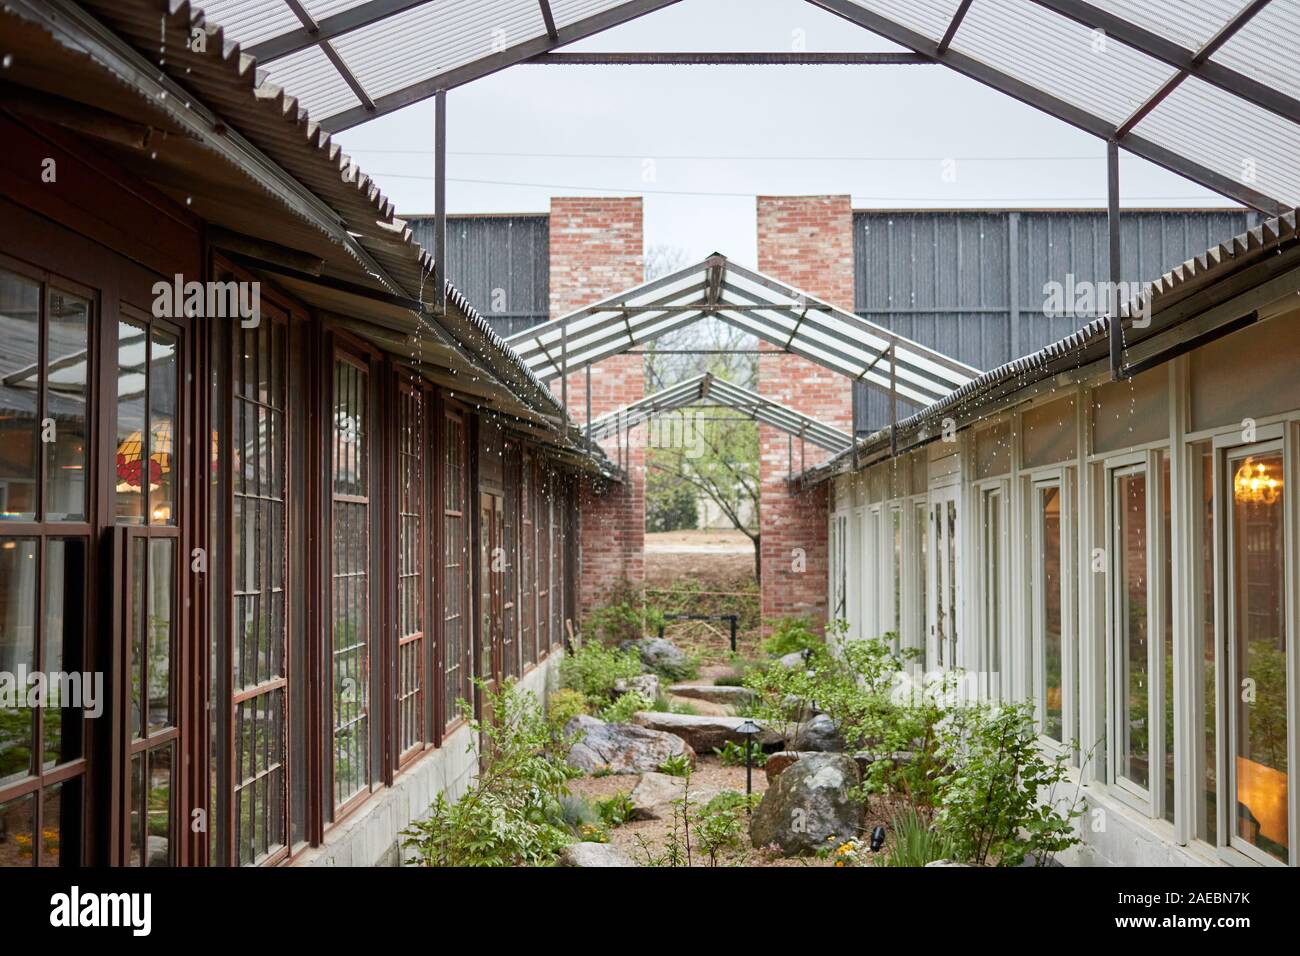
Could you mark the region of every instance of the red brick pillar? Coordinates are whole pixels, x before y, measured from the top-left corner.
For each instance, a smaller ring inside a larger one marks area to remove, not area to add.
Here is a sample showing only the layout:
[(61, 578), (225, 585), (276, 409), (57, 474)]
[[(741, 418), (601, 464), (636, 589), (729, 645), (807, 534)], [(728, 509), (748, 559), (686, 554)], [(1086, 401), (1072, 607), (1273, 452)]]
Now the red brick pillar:
[[(636, 198), (552, 198), (550, 218), (550, 312), (553, 319), (644, 281), (643, 200)], [(615, 585), (625, 578), (639, 588), (644, 585), (645, 471), (644, 443), (634, 439), (623, 457), (629, 480), (621, 486), (585, 483), (582, 491), (580, 605), (582, 613), (603, 602)], [(644, 397), (644, 356), (619, 354), (591, 367), (591, 413), (593, 418)], [(568, 397), (570, 417), (581, 426), (586, 420), (586, 372), (580, 371), (569, 374)], [(619, 460), (617, 438), (602, 443), (612, 460)], [(554, 394), (562, 393), (559, 379), (551, 383)]]
[[(791, 440), (789, 434), (767, 425), (759, 425), (760, 459), (761, 598), (765, 633), (777, 617), (809, 614), (822, 623), (825, 619), (828, 573), (826, 484), (798, 496), (791, 496), (786, 482), (791, 473)], [(809, 197), (759, 197), (757, 201), (758, 270), (838, 307), (854, 309), (852, 210), (849, 196), (813, 196)], [(822, 366), (764, 345), (759, 359), (758, 392), (848, 432), (852, 432), (852, 383), (848, 378)], [(793, 474), (828, 458), (825, 450), (793, 440)]]

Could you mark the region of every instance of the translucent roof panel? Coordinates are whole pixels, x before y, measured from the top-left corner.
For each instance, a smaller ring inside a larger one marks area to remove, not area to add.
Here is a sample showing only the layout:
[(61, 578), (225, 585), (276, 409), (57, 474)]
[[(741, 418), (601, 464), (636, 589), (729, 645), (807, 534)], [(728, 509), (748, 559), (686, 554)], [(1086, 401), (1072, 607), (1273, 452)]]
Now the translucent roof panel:
[(1196, 154), (1203, 164), (1225, 176), (1266, 194), (1300, 206), (1300, 127), (1261, 108), (1243, 102), (1219, 88), (1190, 77), (1179, 85), (1157, 108), (1135, 127), (1136, 133), (1162, 143), (1180, 154)]
[(960, 7), (962, 0), (850, 0), (853, 4), (906, 24), (934, 41), (941, 39)]
[(489, 3), (478, 0), (443, 0), (423, 5), (339, 37), (333, 45), (371, 97), (376, 98), (521, 43), (545, 35), (545, 25), (537, 0), (499, 0)]
[(227, 38), (235, 39), (244, 47), (251, 46), (300, 27), (301, 22), (291, 9), (280, 0), (204, 0), (201, 5), (207, 21), (218, 23), (224, 28)]
[(847, 451), (854, 443), (849, 434), (751, 390), (704, 373), (683, 381), (591, 420), (586, 428), (593, 439), (599, 440), (630, 429), (658, 415), (689, 407), (725, 407), (742, 413), (752, 419), (775, 427), (833, 452)]
[(1172, 68), (1114, 40), (1041, 7), (1030, 0), (977, 0), (969, 9), (951, 45), (954, 51), (964, 52), (989, 65), (1017, 77), (1062, 100), (1118, 125), (1174, 74)]
[(1174, 3), (1169, 0), (1091, 0), (1093, 6), (1122, 18), (1153, 33), (1164, 37), (1186, 48), (1197, 49), (1213, 37), (1218, 30), (1242, 9), (1243, 0), (1202, 0)]
[(1269, 4), (1213, 55), (1212, 62), (1221, 63), (1269, 84), (1293, 97), (1300, 98), (1300, 74), (1295, 57), (1300, 45), (1300, 0), (1272, 0)]
[(742, 267), (717, 254), (701, 262), (523, 331), (506, 340), (540, 379), (549, 380), (649, 342), (667, 332), (711, 315), (788, 352), (805, 357), (843, 375), (924, 405), (958, 388), (979, 373), (975, 369), (762, 274)]
[(360, 102), (334, 66), (319, 47), (312, 46), (277, 61), (267, 73), (271, 81), (284, 88), (286, 92), (298, 99), (300, 105), (313, 116), (328, 115), (358, 106)]
[[(1273, 156), (1300, 125), (1300, 72), (1292, 66), (1300, 35), (1300, 0), (973, 0), (809, 0), (820, 7), (1107, 140), (1118, 136), (1121, 148), (1274, 216), (1300, 202), (1300, 154)], [(205, 14), (259, 60), (259, 69), (296, 98), (326, 130), (334, 133), (565, 45), (674, 4), (679, 0), (548, 0), (557, 35), (550, 37), (539, 0), (301, 0), (307, 25), (287, 0), (208, 0)], [(1256, 150), (1271, 168), (1246, 183), (1228, 154), (1262, 134), (1271, 139)], [(1202, 137), (1192, 103), (1209, 111), (1210, 128)], [(1171, 88), (1175, 101), (1142, 116)], [(1205, 83), (1215, 88), (1208, 96), (1188, 92)], [(950, 29), (953, 37), (945, 53), (936, 47)]]

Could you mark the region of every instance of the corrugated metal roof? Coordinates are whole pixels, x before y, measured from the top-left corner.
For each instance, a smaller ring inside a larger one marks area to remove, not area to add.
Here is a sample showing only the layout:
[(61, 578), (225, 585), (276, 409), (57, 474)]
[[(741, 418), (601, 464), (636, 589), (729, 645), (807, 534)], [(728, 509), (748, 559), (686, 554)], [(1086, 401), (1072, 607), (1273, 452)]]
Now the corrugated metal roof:
[[(1148, 0), (875, 0), (807, 0), (812, 3), (917, 52), (1201, 182), (1271, 212), (1300, 202), (1300, 79), (1290, 67), (1300, 37), (1300, 0), (1269, 0), (1244, 6), (1234, 0), (1184, 0), (1175, 6)], [(244, 0), (207, 0), (208, 14), (260, 57), (273, 80), (292, 87), (327, 129), (343, 129), (673, 3), (669, 0), (553, 0), (553, 32), (535, 0), (315, 0), (299, 16), (290, 9), (290, 0), (269, 0), (256, 6)]]
[[(570, 421), (565, 427), (560, 403), (462, 295), (448, 283), (449, 309), (436, 320), (425, 304), (433, 263), (381, 193), (280, 88), (256, 82), (249, 61), (212, 26), (205, 29), (206, 44), (191, 44), (191, 32), (202, 20), (186, 2), (173, 3), (167, 13), (151, 0), (76, 3), (54, 0), (39, 4), (17, 0), (5, 7), (4, 18), (51, 39), (38, 53), (32, 42), (10, 78), (43, 90), (48, 79), (59, 95), (82, 92), (91, 105), (151, 124), (168, 134), (152, 154), (118, 150), (113, 157), (174, 196), (195, 190), (194, 210), (210, 222), (320, 257), (319, 278), (299, 275), (306, 302), (349, 299), (353, 316), (374, 322), (377, 339), (385, 339), (384, 330), (408, 324), (416, 337), (433, 337), (417, 347), (441, 346), (444, 364), (464, 380), (496, 382), (498, 410), (545, 423), (561, 443), (585, 442)], [(32, 71), (30, 62), (40, 54), (46, 65)], [(395, 349), (402, 355), (418, 346)], [(119, 82), (104, 84), (106, 74)]]
[[(202, 102), (335, 211), (341, 223), (383, 272), (379, 275), (365, 262), (359, 281), (424, 303), (432, 300), (427, 286), (434, 269), (431, 257), (414, 242), (410, 229), (394, 217), (394, 208), (379, 189), (282, 88), (257, 78), (250, 58), (241, 54), (219, 26), (208, 26), (208, 42), (198, 51), (190, 42), (191, 31), (206, 23), (201, 9), (184, 1), (170, 3), (170, 12), (160, 16), (158, 4), (140, 0), (84, 0), (83, 5), (148, 58), (161, 63), (169, 74), (183, 77), (185, 86)], [(449, 285), (449, 298), (464, 315), (450, 315), (444, 320), (450, 334), (502, 381), (545, 408), (558, 409), (558, 402), (459, 292)]]
[(930, 402), (971, 379), (976, 370), (771, 277), (735, 264), (716, 252), (699, 263), (652, 280), (514, 335), (508, 341), (542, 379), (549, 380), (654, 340), (709, 314), (757, 338), (851, 378), (915, 402)]
[[(1127, 349), (1197, 316), (1199, 310), (1180, 310), (1176, 308), (1202, 291), (1286, 248), (1297, 249), (1299, 209), (1264, 222), (1187, 260), (1147, 285), (1140, 295), (1120, 308)], [(941, 419), (959, 409), (974, 410), (986, 415), (1015, 403), (1017, 392), (1035, 385), (1065, 369), (1085, 366), (1108, 354), (1110, 319), (1105, 316), (1044, 347), (986, 372), (897, 424), (895, 439), (923, 437)], [(884, 428), (859, 441), (855, 450), (837, 456), (805, 472), (797, 479), (805, 488), (851, 468), (856, 456), (888, 454), (891, 444), (890, 429)], [(1150, 304), (1150, 324), (1142, 330), (1135, 329), (1128, 317), (1137, 314), (1144, 300)], [(1162, 315), (1175, 316), (1162, 322)]]
[(853, 440), (847, 433), (746, 388), (718, 378), (709, 373), (703, 373), (593, 419), (588, 427), (591, 438), (598, 440), (629, 429), (661, 413), (691, 406), (708, 406), (725, 407), (741, 412), (755, 420), (772, 426), (833, 452), (838, 452), (851, 448)]

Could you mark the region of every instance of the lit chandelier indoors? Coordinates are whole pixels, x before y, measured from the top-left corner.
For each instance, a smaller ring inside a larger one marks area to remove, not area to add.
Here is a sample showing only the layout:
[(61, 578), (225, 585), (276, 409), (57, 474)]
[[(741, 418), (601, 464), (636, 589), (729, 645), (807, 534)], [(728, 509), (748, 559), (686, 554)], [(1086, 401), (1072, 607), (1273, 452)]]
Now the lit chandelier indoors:
[(1256, 460), (1249, 456), (1241, 465), (1234, 477), (1234, 498), (1238, 503), (1273, 504), (1278, 500), (1282, 487), (1282, 481), (1270, 472), (1265, 462)]

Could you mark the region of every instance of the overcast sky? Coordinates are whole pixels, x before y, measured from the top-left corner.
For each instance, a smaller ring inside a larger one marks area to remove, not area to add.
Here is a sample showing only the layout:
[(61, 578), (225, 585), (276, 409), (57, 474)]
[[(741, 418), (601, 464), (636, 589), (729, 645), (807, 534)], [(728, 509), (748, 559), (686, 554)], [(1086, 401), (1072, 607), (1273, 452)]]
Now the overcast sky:
[[(718, 250), (743, 263), (755, 263), (755, 194), (849, 193), (856, 208), (1104, 206), (1104, 143), (940, 66), (574, 67), (520, 65), (448, 93), (448, 203), (450, 212), (547, 212), (552, 195), (644, 195), (647, 244), (677, 247), (691, 260)], [(799, 0), (687, 0), (565, 49), (619, 51), (789, 51), (798, 39), (812, 52), (897, 50), (890, 43)], [(433, 104), (430, 100), (339, 134), (339, 140), (405, 215), (433, 212)], [(1198, 206), (1230, 204), (1210, 191), (1126, 154), (1121, 165), (1121, 198), (1126, 205)]]

